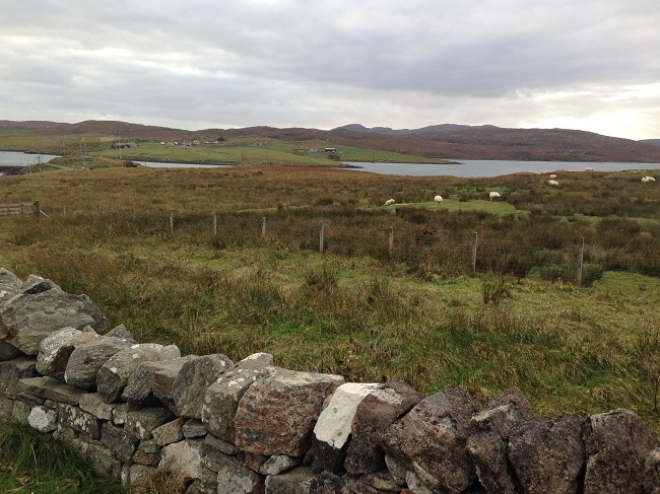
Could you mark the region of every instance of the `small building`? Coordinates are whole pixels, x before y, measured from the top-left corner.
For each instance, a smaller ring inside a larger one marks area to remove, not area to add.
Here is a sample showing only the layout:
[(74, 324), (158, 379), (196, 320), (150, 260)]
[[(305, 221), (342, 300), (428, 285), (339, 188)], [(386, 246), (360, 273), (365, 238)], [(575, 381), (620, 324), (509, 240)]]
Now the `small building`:
[(132, 148), (137, 147), (137, 142), (133, 141), (129, 142), (117, 142), (115, 145), (116, 149), (125, 148)]
[(324, 150), (324, 152), (335, 153), (337, 152), (336, 148), (334, 147), (325, 147)]

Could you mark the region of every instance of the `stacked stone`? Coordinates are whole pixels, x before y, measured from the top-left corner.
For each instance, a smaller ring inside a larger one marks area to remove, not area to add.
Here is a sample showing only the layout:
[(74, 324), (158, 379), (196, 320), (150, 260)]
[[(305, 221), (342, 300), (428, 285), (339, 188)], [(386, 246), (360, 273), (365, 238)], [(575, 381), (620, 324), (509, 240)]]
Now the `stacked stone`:
[(621, 493), (660, 494), (660, 449), (656, 440), (635, 413), (623, 409), (591, 416), (572, 415), (542, 419), (534, 416), (531, 405), (517, 388), (509, 389), (481, 409), (465, 390), (450, 387), (425, 398), (405, 383), (345, 383), (341, 376), (295, 371), (274, 366), (272, 355), (259, 352), (235, 363), (224, 355), (182, 356), (175, 345), (137, 344), (123, 325), (103, 334), (109, 322), (87, 297), (69, 295), (51, 281), (32, 276), (25, 282), (0, 268), (0, 420), (19, 420), (42, 432), (55, 435), (81, 452), (97, 474), (128, 484), (139, 482), (159, 468), (186, 480), (186, 493), (277, 494), (365, 493), (450, 494)]

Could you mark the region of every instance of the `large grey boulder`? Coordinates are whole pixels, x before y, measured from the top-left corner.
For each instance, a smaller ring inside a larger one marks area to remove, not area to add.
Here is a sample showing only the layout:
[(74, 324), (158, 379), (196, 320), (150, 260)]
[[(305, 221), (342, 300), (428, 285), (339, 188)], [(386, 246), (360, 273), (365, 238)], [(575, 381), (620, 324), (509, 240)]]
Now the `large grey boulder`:
[(113, 452), (118, 459), (125, 463), (130, 462), (139, 444), (139, 438), (122, 428), (115, 427), (110, 422), (103, 422), (101, 430), (101, 442)]
[(406, 415), (391, 426), (383, 435), (385, 448), (388, 453), (401, 459), (409, 470), (413, 471), (425, 485), (436, 490), (453, 494), (460, 494), (475, 481), (474, 468), (466, 447), (467, 440), (471, 432), (471, 417), (479, 408), (467, 392), (459, 387), (440, 391), (422, 400)]
[(127, 412), (124, 428), (126, 431), (136, 436), (142, 440), (151, 439), (153, 430), (172, 420), (174, 417), (170, 411), (162, 407), (148, 407)]
[(267, 367), (257, 378), (243, 396), (239, 404), (235, 418), (236, 438), (235, 444), (242, 450), (267, 456), (281, 454), (292, 456), (302, 456), (310, 446), (311, 432), (323, 408), (325, 401), (345, 380), (342, 376), (327, 374), (300, 372), (277, 367)]
[(571, 415), (542, 420), (524, 421), (512, 426), (507, 452), (509, 461), (517, 480), (526, 494), (575, 494), (579, 492), (580, 476), (585, 467), (585, 448), (583, 439), (588, 426), (586, 417)]
[(93, 393), (83, 392), (79, 400), (79, 405), (81, 409), (95, 416), (100, 419), (108, 421), (112, 420), (114, 411), (122, 405), (119, 403), (106, 403), (98, 393)]
[(8, 399), (14, 398), (15, 389), (19, 380), (24, 378), (33, 377), (35, 369), (35, 360), (31, 357), (23, 356), (6, 362), (0, 360), (0, 397), (4, 397)]
[(91, 414), (82, 410), (78, 407), (64, 404), (58, 404), (57, 407), (58, 422), (61, 426), (70, 428), (94, 439), (100, 439), (101, 433), (101, 421)]
[(211, 433), (221, 440), (233, 444), (235, 440), (235, 417), (239, 401), (263, 369), (273, 364), (273, 355), (262, 353), (249, 356), (237, 363), (233, 369), (220, 376), (207, 390), (202, 404), (201, 419)]
[(511, 388), (486, 404), (485, 408), (471, 418), (474, 431), (469, 438), (467, 445), (475, 466), (475, 470), (481, 484), (490, 493), (515, 494), (515, 488), (513, 480), (510, 476), (506, 450), (512, 427), (523, 420), (533, 420), (533, 414), (531, 406), (518, 388)]
[(327, 407), (321, 413), (313, 430), (313, 452), (316, 465), (320, 468), (335, 473), (340, 472), (343, 468), (343, 464), (351, 433), (351, 429), (358, 407), (368, 394), (378, 389), (378, 384), (362, 383), (345, 383), (338, 387), (334, 392)]
[[(70, 327), (65, 327), (51, 333), (42, 340), (39, 345), (39, 351), (37, 357), (36, 369), (41, 375), (53, 377), (57, 379), (56, 372), (52, 368), (54, 360), (58, 357), (58, 352), (61, 347), (68, 346), (70, 341), (76, 336), (82, 333), (80, 330)], [(68, 363), (68, 358), (73, 350), (73, 346), (65, 359)], [(62, 378), (66, 367), (66, 363), (61, 371)]]
[(185, 363), (198, 357), (193, 355), (171, 359), (147, 362), (140, 364), (132, 375), (130, 376), (122, 394), (122, 399), (131, 403), (141, 405), (148, 405), (160, 402), (169, 408), (173, 405), (171, 394), (173, 385), (181, 369)]
[(660, 494), (660, 448), (657, 448), (647, 454), (644, 464), (644, 486), (648, 494)]
[(10, 298), (19, 293), (22, 283), (22, 281), (14, 274), (4, 268), (0, 268), (0, 303)]
[(222, 457), (219, 462), (217, 477), (217, 490), (218, 494), (264, 494), (264, 483), (258, 474), (229, 457)]
[(344, 467), (349, 473), (358, 474), (373, 473), (385, 468), (385, 454), (381, 445), (384, 441), (382, 435), (393, 423), (409, 411), (423, 399), (422, 395), (407, 384), (401, 381), (392, 381), (378, 386), (378, 389), (371, 392), (362, 400), (357, 409), (351, 428), (351, 440), (348, 446)]
[(0, 361), (4, 361), (11, 360), (25, 354), (21, 350), (3, 340), (0, 340)]
[(103, 337), (95, 332), (90, 326), (86, 326), (82, 331), (77, 330), (73, 328), (65, 328), (55, 331), (45, 338), (40, 344), (40, 349), (37, 359), (37, 371), (43, 375), (52, 377), (61, 381), (65, 381), (64, 377), (70, 356), (77, 347), (90, 342), (99, 340)]
[(163, 447), (161, 451), (161, 459), (158, 466), (178, 475), (187, 478), (199, 478), (201, 474), (201, 449), (203, 444), (203, 440), (197, 439), (188, 439), (178, 442), (169, 444)]
[(309, 494), (312, 483), (318, 478), (312, 471), (311, 467), (298, 467), (288, 472), (277, 475), (270, 475), (266, 478), (265, 485), (265, 494)]
[(171, 396), (173, 405), (172, 410), (179, 416), (201, 420), (202, 404), (208, 388), (230, 369), (234, 367), (234, 363), (226, 356), (222, 354), (213, 354), (200, 357), (185, 363), (178, 374), (172, 388)]
[(102, 338), (77, 346), (70, 355), (66, 368), (65, 375), (65, 381), (68, 383), (83, 389), (90, 389), (95, 387), (97, 374), (100, 368), (115, 354), (131, 346), (131, 343), (120, 339), (108, 337), (102, 337)]
[(26, 283), (19, 294), (0, 304), (0, 338), (28, 355), (37, 355), (39, 351), (39, 343), (52, 332), (65, 327), (71, 327), (81, 330), (88, 325), (92, 327), (98, 332), (105, 330), (108, 324), (107, 319), (86, 295), (73, 295), (65, 293), (59, 287), (48, 280), (44, 280), (33, 283)]
[(106, 333), (105, 332), (105, 336), (119, 338), (135, 344), (137, 342), (131, 333), (127, 329), (122, 323), (111, 330)]
[(81, 398), (84, 394), (84, 391), (76, 387), (61, 382), (47, 376), (42, 376), (22, 379), (17, 382), (15, 394), (17, 398), (24, 399), (28, 397), (34, 397), (43, 400), (50, 400), (59, 403), (71, 405), (78, 405)]
[(96, 378), (97, 390), (106, 402), (110, 403), (118, 400), (127, 384), (130, 377), (142, 363), (174, 359), (181, 356), (179, 348), (175, 345), (164, 346), (157, 344), (146, 343), (148, 344), (135, 344), (116, 353), (107, 360), (99, 369)]
[(584, 494), (613, 494), (622, 492), (635, 493), (643, 492), (645, 461), (648, 455), (659, 444), (640, 418), (631, 410), (619, 409), (610, 412), (594, 415), (589, 418), (590, 429), (586, 436), (586, 442), (587, 462), (584, 489)]

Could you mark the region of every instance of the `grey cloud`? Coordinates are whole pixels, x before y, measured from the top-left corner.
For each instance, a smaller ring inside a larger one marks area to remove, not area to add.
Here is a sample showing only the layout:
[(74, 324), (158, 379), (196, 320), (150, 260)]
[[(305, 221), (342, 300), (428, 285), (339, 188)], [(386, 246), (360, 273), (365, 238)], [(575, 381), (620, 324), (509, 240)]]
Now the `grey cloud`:
[[(17, 98), (0, 103), (3, 115), (27, 113), (11, 103), (19, 98), (37, 100), (54, 114), (138, 116), (142, 118), (198, 123), (209, 122), (255, 125), (335, 126), (351, 121), (391, 119), (395, 121), (372, 121), (373, 125), (408, 126), (441, 123), (448, 114), (458, 123), (497, 123), (527, 120), (526, 112), (584, 116), (608, 104), (612, 111), (641, 110), (637, 101), (607, 101), (602, 88), (648, 84), (660, 80), (660, 62), (658, 57), (660, 14), (653, 0), (589, 0), (576, 5), (573, 1), (473, 0), (344, 1), (276, 0), (160, 2), (83, 2), (79, 0), (6, 0), (0, 13), (0, 94), (15, 94)], [(538, 94), (585, 91), (592, 95), (551, 105)], [(55, 88), (38, 95), (39, 87), (44, 85)], [(657, 107), (657, 101), (644, 100), (645, 107)]]

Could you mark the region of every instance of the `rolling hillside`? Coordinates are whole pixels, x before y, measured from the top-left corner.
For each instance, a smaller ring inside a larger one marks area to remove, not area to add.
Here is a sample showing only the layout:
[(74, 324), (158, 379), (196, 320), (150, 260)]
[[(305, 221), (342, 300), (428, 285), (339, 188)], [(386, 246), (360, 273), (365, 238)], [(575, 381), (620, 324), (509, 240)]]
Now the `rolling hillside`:
[(490, 126), (473, 127), (448, 124), (428, 127), (421, 129), (397, 131), (385, 128), (368, 129), (360, 125), (355, 124), (328, 131), (302, 128), (290, 128), (284, 129), (262, 126), (239, 129), (210, 129), (192, 131), (111, 121), (89, 121), (72, 124), (33, 121), (29, 122), (0, 121), (0, 131), (15, 131), (45, 135), (93, 134), (111, 136), (119, 136), (123, 139), (164, 140), (207, 139), (222, 136), (227, 138), (246, 137), (269, 138), (303, 143), (322, 140), (334, 146), (350, 146), (362, 149), (396, 152), (433, 158), (499, 159), (558, 161), (589, 161), (660, 162), (660, 147), (655, 140), (637, 141), (605, 136), (589, 132), (563, 129), (507, 129)]

